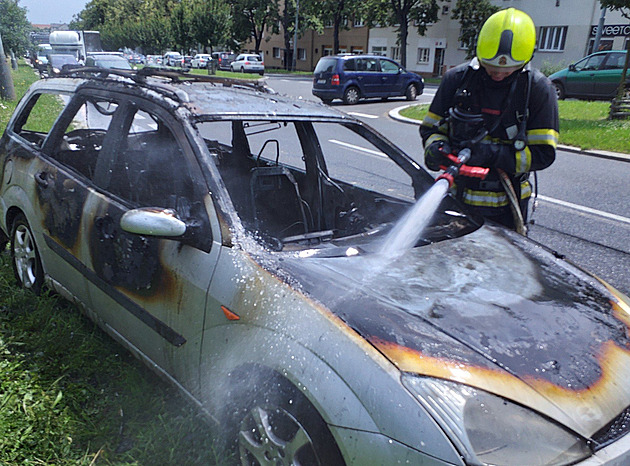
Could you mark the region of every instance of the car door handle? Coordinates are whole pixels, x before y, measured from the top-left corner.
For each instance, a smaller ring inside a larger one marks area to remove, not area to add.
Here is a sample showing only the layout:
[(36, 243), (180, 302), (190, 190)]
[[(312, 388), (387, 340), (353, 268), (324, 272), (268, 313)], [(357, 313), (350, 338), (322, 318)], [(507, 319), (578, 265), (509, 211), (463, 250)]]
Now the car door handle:
[(49, 176), (48, 172), (43, 171), (41, 172), (36, 173), (34, 177), (37, 184), (46, 189), (49, 185)]

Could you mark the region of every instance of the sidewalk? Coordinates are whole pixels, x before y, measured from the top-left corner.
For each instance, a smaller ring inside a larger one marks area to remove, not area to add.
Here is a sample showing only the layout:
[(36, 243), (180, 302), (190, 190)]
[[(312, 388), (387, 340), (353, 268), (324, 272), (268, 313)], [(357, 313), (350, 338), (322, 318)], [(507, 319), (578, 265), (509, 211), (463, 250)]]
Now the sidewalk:
[[(578, 147), (558, 145), (558, 149), (565, 151), (591, 156), (626, 162), (630, 162), (630, 154), (619, 153), (615, 152), (596, 150), (583, 150)], [(421, 120), (411, 119), (400, 115), (400, 111), (408, 107), (417, 104), (408, 104), (391, 110), (389, 113), (390, 118), (399, 121), (410, 124), (419, 125), (421, 124)]]

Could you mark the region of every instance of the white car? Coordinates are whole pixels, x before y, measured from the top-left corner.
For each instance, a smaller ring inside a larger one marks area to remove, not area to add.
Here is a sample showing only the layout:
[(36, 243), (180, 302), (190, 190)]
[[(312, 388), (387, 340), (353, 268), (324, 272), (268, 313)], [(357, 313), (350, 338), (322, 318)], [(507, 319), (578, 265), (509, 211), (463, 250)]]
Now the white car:
[(209, 64), (212, 59), (212, 58), (211, 54), (196, 54), (193, 58), (191, 62), (192, 69), (193, 68), (206, 68)]
[(255, 54), (239, 54), (233, 62), (231, 63), (230, 68), (232, 72), (251, 73), (257, 73), (261, 75), (265, 74), (264, 73), (264, 61), (259, 55)]
[(183, 66), (183, 56), (178, 52), (166, 52), (163, 57), (163, 64), (167, 66), (176, 66), (180, 67)]

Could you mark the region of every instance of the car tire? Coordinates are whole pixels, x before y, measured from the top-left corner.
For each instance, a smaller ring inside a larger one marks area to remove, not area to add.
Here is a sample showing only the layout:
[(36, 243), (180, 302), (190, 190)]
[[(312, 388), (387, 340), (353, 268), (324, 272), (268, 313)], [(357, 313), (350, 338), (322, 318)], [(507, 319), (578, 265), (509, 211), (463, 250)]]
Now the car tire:
[(563, 100), (565, 97), (565, 92), (564, 88), (562, 84), (558, 82), (553, 82), (556, 94), (558, 100)]
[(228, 410), (233, 417), (228, 424), (233, 439), (231, 448), (236, 450), (237, 457), (241, 465), (260, 464), (276, 464), (343, 465), (344, 461), (335, 440), (322, 417), (304, 395), (291, 383), (279, 375), (252, 377), (250, 372), (247, 377), (248, 383), (238, 382), (232, 385), (234, 392), (230, 393), (229, 399), (235, 401), (240, 406)]
[(415, 101), (417, 97), (418, 93), (417, 88), (414, 84), (409, 84), (406, 89), (405, 94), (406, 100), (411, 101)]
[(352, 105), (357, 103), (360, 99), (360, 93), (358, 88), (354, 86), (350, 86), (345, 90), (343, 98), (344, 103), (348, 105)]
[(18, 284), (25, 289), (29, 289), (36, 294), (40, 294), (44, 282), (43, 269), (37, 247), (30, 227), (24, 215), (20, 213), (13, 221), (11, 232), (11, 239), (10, 252), (13, 271)]

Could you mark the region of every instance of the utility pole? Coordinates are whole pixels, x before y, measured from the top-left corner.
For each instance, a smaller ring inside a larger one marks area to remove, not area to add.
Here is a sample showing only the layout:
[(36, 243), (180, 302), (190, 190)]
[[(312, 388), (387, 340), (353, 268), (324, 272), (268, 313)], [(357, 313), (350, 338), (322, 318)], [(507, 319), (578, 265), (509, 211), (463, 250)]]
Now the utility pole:
[(602, 6), (601, 9), (601, 13), (597, 29), (596, 36), (594, 40), (593, 48), (591, 52), (592, 53), (599, 51), (599, 46), (601, 38), (603, 33), (604, 25), (605, 21), (606, 7)]
[(296, 71), (297, 61), (297, 56), (298, 46), (297, 42), (298, 34), (298, 27), (299, 5), (299, 0), (297, 0), (296, 7), (295, 21), (293, 47), (294, 47), (292, 65), (293, 71)]
[(7, 62), (3, 47), (1, 33), (0, 35), (0, 98), (8, 100), (15, 100), (16, 96), (14, 87), (10, 68)]

